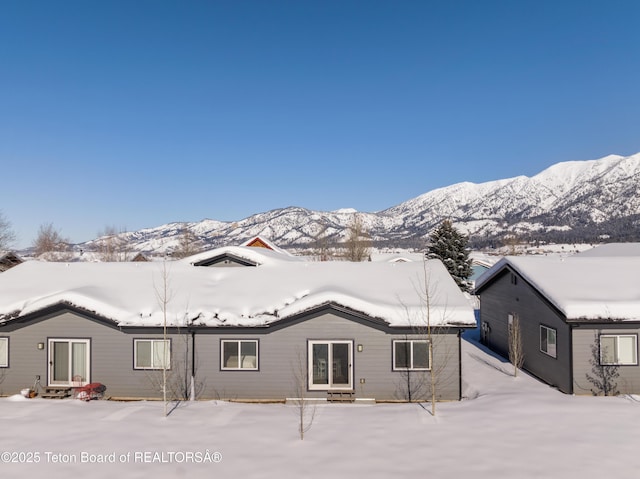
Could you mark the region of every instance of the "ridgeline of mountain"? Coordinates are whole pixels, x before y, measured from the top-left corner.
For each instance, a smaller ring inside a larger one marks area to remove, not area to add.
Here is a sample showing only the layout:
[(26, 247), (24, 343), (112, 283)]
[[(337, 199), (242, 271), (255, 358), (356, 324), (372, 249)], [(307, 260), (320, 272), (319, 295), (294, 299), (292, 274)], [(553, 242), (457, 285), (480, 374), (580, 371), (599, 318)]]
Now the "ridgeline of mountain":
[[(327, 212), (314, 211), (299, 207), (289, 207), (256, 214), (235, 222), (224, 222), (207, 219), (191, 223), (176, 223), (120, 234), (133, 251), (160, 253), (177, 249), (186, 229), (201, 247), (210, 248), (243, 242), (260, 235), (283, 247), (312, 248), (321, 234), (330, 245), (344, 240), (356, 212), (376, 245), (394, 247), (423, 247), (431, 230), (446, 218), (452, 219), (456, 227), (470, 235), (472, 247), (499, 245), (505, 237), (514, 236), (531, 241), (568, 242), (594, 242), (603, 237), (618, 241), (640, 241), (640, 153), (626, 157), (611, 155), (597, 160), (561, 162), (530, 178), (523, 176), (477, 184), (465, 182), (434, 190), (393, 207), (376, 213), (359, 213), (350, 209)], [(80, 246), (90, 251), (97, 240), (93, 240)]]

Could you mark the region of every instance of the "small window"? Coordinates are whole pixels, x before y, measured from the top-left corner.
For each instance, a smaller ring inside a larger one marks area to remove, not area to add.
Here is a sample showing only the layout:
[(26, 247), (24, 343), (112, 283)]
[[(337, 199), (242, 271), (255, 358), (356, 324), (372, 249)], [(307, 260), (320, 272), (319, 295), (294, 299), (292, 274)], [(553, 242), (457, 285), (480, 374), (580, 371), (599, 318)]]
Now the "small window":
[(603, 365), (637, 365), (637, 335), (600, 335), (600, 363)]
[(556, 331), (555, 329), (540, 325), (540, 350), (544, 353), (556, 359)]
[(258, 370), (258, 340), (221, 340), (221, 362), (223, 370)]
[(9, 364), (9, 337), (0, 337), (0, 367), (6, 368)]
[(170, 369), (171, 344), (169, 340), (136, 339), (134, 342), (134, 369)]
[(518, 283), (518, 279), (516, 275), (517, 274), (511, 273), (510, 276), (510, 281), (512, 285), (517, 285)]
[(393, 343), (393, 370), (399, 371), (408, 370), (430, 370), (429, 344), (427, 340), (395, 340)]

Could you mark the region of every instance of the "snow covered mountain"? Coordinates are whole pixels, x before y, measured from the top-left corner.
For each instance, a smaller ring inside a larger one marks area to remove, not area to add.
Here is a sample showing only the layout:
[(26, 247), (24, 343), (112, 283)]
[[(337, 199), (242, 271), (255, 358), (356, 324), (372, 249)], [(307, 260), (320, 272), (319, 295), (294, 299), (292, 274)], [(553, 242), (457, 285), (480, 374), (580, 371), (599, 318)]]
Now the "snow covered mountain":
[[(594, 241), (604, 235), (621, 240), (640, 240), (640, 153), (627, 157), (612, 155), (597, 160), (561, 162), (530, 178), (523, 176), (477, 184), (466, 182), (434, 190), (398, 205), (376, 213), (358, 213), (348, 208), (325, 213), (298, 207), (289, 207), (256, 214), (236, 222), (224, 222), (207, 219), (192, 223), (176, 223), (121, 234), (135, 251), (160, 253), (177, 249), (186, 229), (204, 246), (213, 247), (228, 244), (239, 244), (258, 235), (263, 236), (284, 247), (310, 247), (322, 233), (330, 244), (344, 240), (349, 225), (357, 213), (374, 241), (378, 244), (392, 246), (422, 246), (431, 230), (445, 218), (450, 218), (458, 228), (469, 234), (472, 242), (478, 245), (497, 242), (507, 234), (533, 240)], [(91, 249), (95, 240), (84, 244), (83, 248)]]

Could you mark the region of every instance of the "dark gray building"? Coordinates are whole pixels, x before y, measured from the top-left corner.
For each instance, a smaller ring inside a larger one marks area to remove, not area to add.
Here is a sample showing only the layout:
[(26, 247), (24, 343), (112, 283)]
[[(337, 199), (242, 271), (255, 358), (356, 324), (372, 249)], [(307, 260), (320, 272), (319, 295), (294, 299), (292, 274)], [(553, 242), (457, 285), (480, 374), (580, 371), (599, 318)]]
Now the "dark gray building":
[(517, 316), (521, 327), (525, 359), (523, 368), (542, 380), (566, 393), (583, 394), (640, 393), (640, 366), (638, 362), (638, 336), (640, 332), (640, 288), (637, 280), (640, 269), (640, 256), (575, 255), (570, 257), (506, 257), (500, 261), (476, 282), (476, 292), (480, 297), (480, 326), (482, 342), (507, 358), (509, 349), (509, 329)]

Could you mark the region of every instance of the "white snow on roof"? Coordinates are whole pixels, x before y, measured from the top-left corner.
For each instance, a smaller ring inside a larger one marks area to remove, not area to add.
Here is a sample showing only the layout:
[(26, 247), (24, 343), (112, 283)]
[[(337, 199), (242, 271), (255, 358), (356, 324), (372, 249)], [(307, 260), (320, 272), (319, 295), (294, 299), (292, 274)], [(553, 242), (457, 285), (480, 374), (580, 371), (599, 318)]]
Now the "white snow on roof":
[(198, 263), (205, 260), (227, 255), (234, 256), (258, 265), (275, 264), (286, 262), (301, 262), (306, 260), (305, 258), (292, 255), (279, 248), (276, 251), (261, 247), (235, 246), (225, 246), (197, 254), (181, 259), (180, 262), (191, 264)]
[[(183, 326), (190, 324), (213, 326), (263, 326), (327, 304), (332, 303), (384, 321), (393, 326), (422, 326), (426, 315), (424, 298), (418, 292), (424, 289), (424, 263), (371, 263), (272, 261), (256, 267), (232, 268), (195, 267), (187, 261), (144, 263), (50, 263), (35, 261), (24, 263), (0, 275), (0, 321), (7, 321), (64, 302), (95, 313), (121, 325), (160, 326), (164, 323), (164, 316), (160, 303), (164, 282), (163, 268), (166, 267), (168, 302), (166, 313), (168, 325)], [(439, 261), (428, 261), (427, 266), (431, 295), (430, 324), (476, 326), (472, 308)]]
[(509, 266), (518, 272), (524, 279), (530, 283), (553, 304), (570, 320), (582, 319), (589, 320), (607, 319), (614, 320), (640, 321), (640, 287), (638, 287), (638, 277), (640, 270), (640, 256), (618, 257), (592, 257), (580, 255), (574, 255), (567, 258), (522, 256), (505, 257), (476, 281), (476, 288), (480, 289), (494, 277), (504, 266)]
[(625, 256), (623, 257), (636, 256), (640, 256), (640, 243), (608, 243), (577, 253), (582, 256), (597, 257), (601, 257), (605, 256), (612, 257)]

